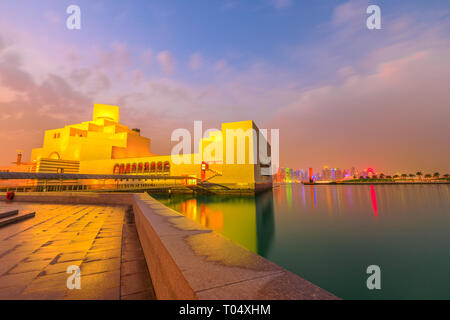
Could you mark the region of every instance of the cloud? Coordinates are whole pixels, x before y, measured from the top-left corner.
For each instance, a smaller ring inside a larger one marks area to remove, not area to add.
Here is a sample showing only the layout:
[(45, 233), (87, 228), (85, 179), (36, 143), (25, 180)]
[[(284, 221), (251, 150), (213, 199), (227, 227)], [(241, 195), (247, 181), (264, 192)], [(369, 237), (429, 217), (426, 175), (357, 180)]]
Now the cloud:
[(4, 51), (2, 50), (6, 48), (6, 44), (3, 38), (0, 36), (0, 52)]
[(91, 75), (92, 73), (91, 69), (85, 67), (83, 68), (77, 68), (72, 70), (69, 75), (69, 78), (75, 85), (80, 86), (84, 84), (88, 79)]
[(79, 50), (75, 47), (71, 46), (65, 46), (61, 48), (61, 53), (69, 63), (73, 65), (78, 64), (81, 60), (81, 54)]
[(95, 47), (95, 53), (98, 59), (98, 67), (102, 68), (107, 69), (121, 70), (130, 64), (131, 58), (131, 54), (127, 44), (122, 42), (113, 42), (110, 47), (110, 49), (106, 49), (99, 47)]
[(7, 88), (16, 91), (23, 92), (34, 88), (35, 85), (32, 77), (29, 73), (25, 72), (21, 69), (21, 61), (20, 56), (16, 53), (10, 53), (3, 55), (2, 59), (0, 62), (0, 80), (2, 85)]
[(157, 59), (159, 63), (161, 68), (165, 74), (169, 75), (173, 74), (175, 67), (175, 63), (174, 59), (172, 55), (169, 51), (162, 51), (157, 55)]
[[(272, 61), (250, 60), (245, 66), (235, 67), (229, 62), (239, 60), (229, 56), (221, 60), (196, 53), (192, 54), (187, 62), (189, 70), (201, 70), (192, 78), (166, 77), (175, 73), (175, 53), (164, 51), (155, 54), (149, 49), (142, 51), (130, 48), (126, 42), (114, 42), (108, 46), (98, 46), (94, 49), (70, 47), (64, 49), (67, 54), (52, 59), (47, 48), (40, 48), (41, 56), (25, 47), (6, 45), (4, 39), (0, 35), (0, 130), (18, 136), (14, 141), (5, 136), (0, 138), (3, 143), (2, 163), (7, 161), (17, 148), (28, 150), (41, 144), (43, 130), (89, 120), (93, 101), (121, 106), (121, 121), (126, 125), (142, 128), (142, 135), (152, 137), (152, 149), (163, 154), (170, 151), (170, 131), (176, 128), (191, 128), (193, 120), (204, 120), (204, 127), (217, 127), (222, 122), (252, 119), (262, 128), (281, 128), (282, 165), (298, 168), (319, 164), (345, 167), (372, 165), (378, 168), (440, 170), (448, 169), (449, 126), (444, 122), (449, 116), (450, 99), (447, 90), (450, 49), (447, 24), (431, 14), (423, 18), (407, 13), (386, 21), (392, 21), (392, 28), (385, 28), (378, 33), (365, 30), (365, 17), (362, 21), (351, 3), (336, 8), (331, 20), (318, 32), (323, 36), (303, 47), (293, 48), (287, 69)], [(162, 72), (149, 68), (155, 61)], [(351, 30), (356, 24), (360, 33)]]
[[(450, 117), (450, 96), (447, 85), (450, 81), (450, 47), (443, 49), (438, 49), (415, 52), (403, 58), (389, 60), (378, 64), (374, 73), (368, 74), (348, 74), (344, 82), (333, 85), (324, 85), (304, 91), (294, 103), (278, 110), (276, 123), (286, 132), (295, 132), (295, 135), (285, 135), (282, 152), (290, 157), (293, 153), (287, 151), (290, 145), (308, 146), (298, 164), (306, 167), (310, 163), (338, 166), (342, 167), (354, 165), (358, 166), (373, 165), (378, 168), (403, 170), (432, 169), (449, 169), (450, 151), (443, 147), (449, 144), (450, 128), (446, 123)], [(295, 161), (285, 157), (284, 161)]]
[(44, 17), (46, 21), (52, 24), (60, 24), (62, 20), (62, 18), (59, 14), (54, 11), (49, 10), (44, 13)]
[(359, 21), (363, 24), (365, 24), (366, 10), (367, 6), (367, 2), (361, 1), (357, 1), (351, 0), (337, 6), (333, 11), (332, 23), (336, 26), (341, 26), (350, 23), (354, 21)]
[(214, 67), (215, 71), (222, 72), (222, 71), (226, 71), (228, 68), (228, 64), (226, 60), (225, 59), (221, 59), (216, 62)]
[(146, 66), (150, 66), (152, 65), (153, 55), (153, 51), (150, 49), (146, 49), (141, 56), (141, 60)]
[(293, 1), (291, 0), (271, 0), (272, 4), (275, 8), (280, 9), (290, 7), (293, 3)]
[(199, 53), (195, 53), (190, 56), (188, 66), (189, 64), (189, 68), (194, 71), (199, 70), (202, 66), (204, 62), (202, 57)]

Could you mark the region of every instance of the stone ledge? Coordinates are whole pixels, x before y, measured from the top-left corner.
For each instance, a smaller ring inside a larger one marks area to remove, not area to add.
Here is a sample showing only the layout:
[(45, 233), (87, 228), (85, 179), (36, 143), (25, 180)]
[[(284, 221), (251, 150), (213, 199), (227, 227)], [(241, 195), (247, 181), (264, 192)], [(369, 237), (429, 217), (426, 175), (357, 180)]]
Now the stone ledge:
[(220, 234), (202, 226), (160, 203), (147, 194), (118, 193), (17, 193), (14, 201), (58, 203), (111, 204), (132, 206), (134, 211), (136, 226), (152, 280), (157, 299), (235, 299), (239, 300), (252, 299), (258, 300), (271, 299), (338, 299), (337, 297), (262, 257), (234, 243)]

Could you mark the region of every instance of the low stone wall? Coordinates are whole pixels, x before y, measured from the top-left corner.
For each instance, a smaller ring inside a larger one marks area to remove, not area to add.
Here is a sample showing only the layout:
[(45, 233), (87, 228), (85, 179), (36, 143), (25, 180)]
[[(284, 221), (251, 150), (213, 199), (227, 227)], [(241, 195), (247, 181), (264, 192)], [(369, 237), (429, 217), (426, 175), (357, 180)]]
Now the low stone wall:
[(158, 299), (313, 299), (337, 299), (337, 297), (258, 255), (236, 244), (219, 234), (198, 224), (160, 203), (147, 194), (119, 193), (17, 193), (14, 201), (58, 203), (103, 204), (132, 205), (135, 216), (136, 225), (156, 294)]

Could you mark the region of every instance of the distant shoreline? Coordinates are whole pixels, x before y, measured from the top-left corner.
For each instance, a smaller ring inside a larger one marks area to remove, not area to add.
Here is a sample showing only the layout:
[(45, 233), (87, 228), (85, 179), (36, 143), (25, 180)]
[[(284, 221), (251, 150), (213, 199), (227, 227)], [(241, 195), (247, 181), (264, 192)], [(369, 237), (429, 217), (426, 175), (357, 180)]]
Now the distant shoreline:
[(392, 181), (380, 181), (354, 182), (349, 181), (347, 182), (312, 182), (314, 183), (308, 182), (302, 182), (302, 184), (307, 185), (375, 185), (373, 184), (382, 185), (389, 185), (410, 184), (422, 184), (420, 185), (427, 184), (450, 184), (450, 180), (444, 180), (440, 181), (400, 181), (396, 182)]

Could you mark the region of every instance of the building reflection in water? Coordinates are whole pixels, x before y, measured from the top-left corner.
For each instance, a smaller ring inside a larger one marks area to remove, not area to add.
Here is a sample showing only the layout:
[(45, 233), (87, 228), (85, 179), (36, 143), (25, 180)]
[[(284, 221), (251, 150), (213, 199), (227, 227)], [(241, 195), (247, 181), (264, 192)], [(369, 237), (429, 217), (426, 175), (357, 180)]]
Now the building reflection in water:
[(286, 197), (289, 210), (291, 207), (292, 209), (292, 184), (287, 184), (286, 187)]
[(305, 193), (305, 189), (303, 185), (301, 186), (302, 194), (303, 203), (303, 207), (305, 210), (306, 202)]
[(313, 186), (311, 186), (312, 196), (314, 207), (315, 207), (317, 202), (316, 193), (316, 188)]
[(272, 190), (264, 193), (253, 196), (232, 196), (210, 195), (173, 195), (169, 198), (165, 196), (157, 194), (153, 196), (165, 204), (189, 218), (196, 221), (202, 225), (218, 232), (249, 249), (254, 252), (264, 255), (269, 249), (274, 237), (274, 232), (273, 199), (274, 195)]
[(195, 199), (190, 199), (185, 201), (180, 204), (181, 213), (193, 220), (197, 220), (197, 200)]
[[(255, 196), (231, 196), (227, 195), (209, 196), (173, 194), (170, 199), (155, 195), (161, 202), (206, 226), (220, 232), (226, 237), (345, 299), (373, 299), (373, 295), (355, 274), (361, 273), (361, 267), (372, 261), (375, 253), (379, 265), (389, 266), (394, 283), (389, 290), (382, 290), (380, 298), (395, 299), (413, 298), (412, 299), (449, 297), (449, 281), (445, 281), (450, 265), (448, 246), (442, 245), (450, 242), (450, 198), (449, 185), (330, 185), (313, 186), (294, 184), (281, 186), (271, 191)], [(404, 260), (419, 267), (412, 272), (405, 273)]]
[(348, 204), (351, 206), (353, 206), (353, 197), (352, 190), (351, 186), (346, 186), (346, 188), (345, 188)]
[(374, 213), (374, 217), (378, 218), (378, 211), (376, 195), (375, 190), (373, 185), (370, 186), (370, 190), (372, 205), (373, 211)]
[(263, 256), (267, 256), (270, 249), (274, 241), (275, 233), (275, 225), (274, 210), (273, 195), (272, 191), (268, 191), (255, 196), (255, 203), (256, 215), (257, 231), (258, 253)]
[[(307, 187), (302, 185), (294, 187), (303, 189), (295, 192), (292, 185), (287, 185), (283, 188), (279, 188), (254, 196), (190, 195), (175, 195), (170, 198), (160, 200), (182, 214), (206, 227), (214, 230), (220, 233), (251, 250), (265, 256), (268, 252), (275, 236), (275, 229), (274, 206), (282, 207), (285, 203), (286, 212), (297, 212), (301, 208), (311, 208), (308, 210), (319, 210), (321, 214), (332, 215), (340, 212), (349, 214), (353, 210), (354, 202), (352, 186), (342, 186), (343, 190), (337, 190), (336, 186), (318, 188), (314, 186)], [(374, 186), (370, 186), (369, 192), (359, 189), (362, 193), (357, 196), (362, 200), (361, 205), (371, 204), (374, 217), (378, 218), (379, 214), (376, 194)], [(326, 206), (317, 207), (318, 200)], [(311, 197), (305, 196), (308, 191)], [(294, 205), (294, 197), (296, 197)]]

